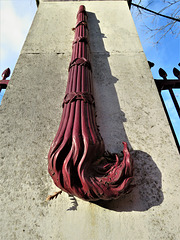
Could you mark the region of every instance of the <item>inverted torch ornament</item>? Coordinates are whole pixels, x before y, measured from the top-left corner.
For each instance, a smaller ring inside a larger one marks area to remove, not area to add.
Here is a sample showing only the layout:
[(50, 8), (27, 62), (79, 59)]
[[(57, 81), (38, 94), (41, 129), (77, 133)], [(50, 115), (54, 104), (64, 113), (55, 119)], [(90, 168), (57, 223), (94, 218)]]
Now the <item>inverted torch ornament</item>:
[(72, 47), (72, 54), (69, 70), (67, 86), (63, 104), (63, 112), (59, 128), (54, 140), (51, 145), (48, 157), (49, 162), (48, 166), (48, 170), (57, 187), (70, 194), (88, 201), (96, 201), (101, 199), (106, 200), (117, 198), (121, 195), (129, 192), (132, 188), (133, 172), (132, 161), (127, 147), (127, 143), (123, 142), (124, 146), (124, 156), (122, 160), (117, 154), (106, 153), (104, 143), (97, 126), (95, 116), (95, 103), (93, 95), (92, 70), (90, 60), (90, 53), (88, 31), (87, 14), (83, 5), (81, 5), (77, 14), (77, 23), (74, 29), (75, 35)]

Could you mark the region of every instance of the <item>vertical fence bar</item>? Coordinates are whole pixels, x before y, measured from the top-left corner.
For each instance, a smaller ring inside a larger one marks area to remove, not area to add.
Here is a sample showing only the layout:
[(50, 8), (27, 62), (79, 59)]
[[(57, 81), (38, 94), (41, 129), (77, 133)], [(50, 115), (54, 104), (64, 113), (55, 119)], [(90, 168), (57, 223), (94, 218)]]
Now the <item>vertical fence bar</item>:
[[(179, 152), (180, 154), (180, 145), (178, 140), (173, 126), (168, 112), (164, 101), (161, 94), (162, 90), (168, 90), (170, 94), (172, 100), (178, 115), (180, 118), (180, 110), (178, 102), (175, 95), (173, 91), (173, 88), (180, 88), (180, 82), (179, 78), (178, 80), (173, 79), (171, 80), (167, 80), (167, 75), (162, 75), (160, 74), (161, 78), (162, 76), (164, 80), (155, 79), (156, 86), (158, 90), (163, 107), (171, 129), (175, 142)], [(163, 73), (165, 73), (164, 71)]]

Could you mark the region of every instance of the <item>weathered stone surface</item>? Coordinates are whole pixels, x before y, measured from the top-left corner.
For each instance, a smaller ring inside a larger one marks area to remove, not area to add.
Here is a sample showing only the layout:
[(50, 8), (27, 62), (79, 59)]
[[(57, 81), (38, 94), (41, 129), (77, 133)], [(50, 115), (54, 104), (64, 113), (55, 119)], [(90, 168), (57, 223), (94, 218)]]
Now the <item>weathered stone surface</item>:
[(1, 144), (0, 152), (1, 160), (1, 211), (1, 239), (5, 240), (18, 239), (52, 239), (73, 240), (86, 239), (93, 240), (110, 239), (145, 240), (149, 239), (178, 240), (180, 236), (180, 220), (179, 211), (180, 187), (179, 183), (180, 175), (179, 156), (171, 133), (151, 74), (136, 31), (126, 1), (97, 2), (88, 1), (83, 3), (88, 11), (93, 70), (94, 76), (94, 91), (96, 103), (98, 124), (108, 150), (121, 153), (122, 147), (121, 141), (127, 141), (132, 153), (134, 161), (136, 186), (133, 192), (129, 195), (116, 201), (93, 203), (82, 201), (77, 198), (75, 203), (64, 193), (55, 200), (49, 203), (45, 202), (46, 196), (57, 190), (48, 174), (47, 167), (47, 156), (50, 145), (56, 133), (59, 124), (62, 111), (61, 107), (66, 87), (73, 35), (71, 29), (75, 24), (77, 11), (81, 2), (71, 2), (41, 3), (17, 63), (0, 108)]

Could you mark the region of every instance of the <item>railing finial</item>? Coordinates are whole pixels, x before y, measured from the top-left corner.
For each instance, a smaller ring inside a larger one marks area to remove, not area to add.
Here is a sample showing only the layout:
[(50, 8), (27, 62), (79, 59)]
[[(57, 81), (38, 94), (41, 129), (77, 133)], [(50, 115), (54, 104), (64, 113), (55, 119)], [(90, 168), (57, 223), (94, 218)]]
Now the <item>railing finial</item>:
[(8, 68), (4, 70), (1, 76), (2, 76), (2, 80), (6, 80), (6, 78), (10, 76), (10, 69)]

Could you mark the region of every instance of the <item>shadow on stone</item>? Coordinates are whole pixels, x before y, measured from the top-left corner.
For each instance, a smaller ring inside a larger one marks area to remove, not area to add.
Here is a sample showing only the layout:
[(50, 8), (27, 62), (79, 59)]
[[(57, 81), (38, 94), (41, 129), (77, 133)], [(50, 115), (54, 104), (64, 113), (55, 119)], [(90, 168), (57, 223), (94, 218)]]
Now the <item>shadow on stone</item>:
[[(163, 200), (163, 194), (161, 190), (161, 173), (151, 156), (144, 152), (136, 150), (133, 150), (126, 134), (123, 123), (129, 120), (125, 118), (125, 113), (121, 110), (120, 105), (115, 87), (115, 82), (122, 80), (112, 76), (110, 66), (108, 60), (109, 55), (104, 46), (103, 39), (108, 37), (101, 33), (98, 21), (95, 14), (88, 12), (88, 22), (90, 38), (90, 45), (91, 51), (94, 82), (94, 91), (97, 114), (97, 122), (100, 126), (100, 131), (105, 143), (105, 145), (108, 151), (118, 152), (122, 151), (122, 141), (127, 142), (129, 148), (134, 162), (134, 184), (136, 185), (131, 193), (116, 200), (106, 201), (99, 201), (93, 203), (105, 208), (116, 211), (145, 211), (154, 206), (160, 205)], [(116, 143), (112, 150), (112, 143)]]
[(106, 209), (122, 212), (120, 211), (145, 211), (154, 206), (157, 206), (161, 204), (163, 200), (163, 194), (161, 188), (162, 188), (161, 183), (161, 174), (157, 166), (152, 159), (147, 153), (140, 151), (131, 151), (131, 155), (134, 161), (134, 182), (135, 186), (132, 192), (116, 200), (106, 201), (99, 201), (94, 203)]

